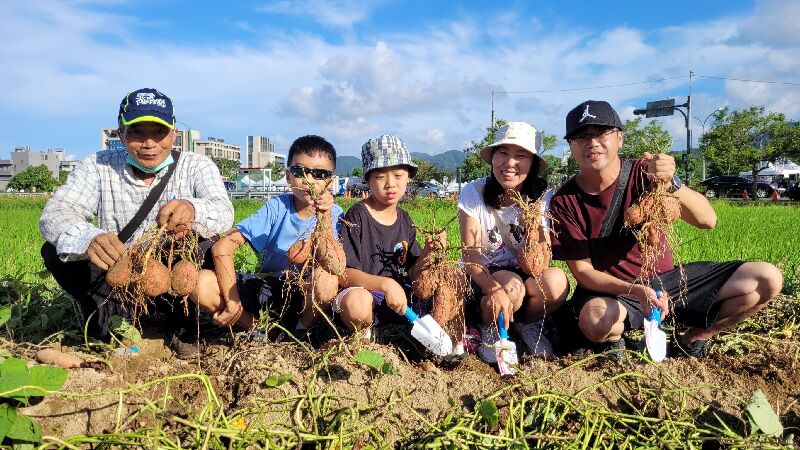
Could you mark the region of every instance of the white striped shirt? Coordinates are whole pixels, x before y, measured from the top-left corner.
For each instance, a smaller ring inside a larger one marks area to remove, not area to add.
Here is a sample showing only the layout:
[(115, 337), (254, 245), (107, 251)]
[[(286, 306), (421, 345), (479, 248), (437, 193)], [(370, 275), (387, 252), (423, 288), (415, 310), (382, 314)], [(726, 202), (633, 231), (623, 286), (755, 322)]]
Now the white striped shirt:
[[(44, 239), (53, 244), (64, 261), (86, 259), (86, 250), (95, 237), (106, 232), (119, 233), (132, 218), (151, 190), (165, 176), (167, 169), (162, 169), (150, 185), (135, 177), (133, 170), (126, 162), (127, 152), (123, 149), (98, 152), (84, 159), (70, 175), (66, 183), (58, 189), (47, 203), (40, 218), (39, 227)], [(206, 156), (190, 153), (181, 153), (172, 177), (155, 205), (126, 244), (132, 243), (154, 224), (160, 208), (171, 199), (185, 199), (193, 204), (195, 211), (195, 222), (192, 228), (205, 238), (228, 231), (233, 224), (233, 207), (228, 197), (218, 169), (214, 163)]]

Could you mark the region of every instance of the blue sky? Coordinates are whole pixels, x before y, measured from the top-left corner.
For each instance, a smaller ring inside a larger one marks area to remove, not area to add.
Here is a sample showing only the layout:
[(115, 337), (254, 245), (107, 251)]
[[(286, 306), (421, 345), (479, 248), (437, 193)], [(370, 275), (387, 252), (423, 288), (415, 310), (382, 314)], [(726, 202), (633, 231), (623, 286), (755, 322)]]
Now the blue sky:
[[(0, 159), (20, 144), (39, 150), (62, 146), (71, 157), (79, 159), (100, 148), (100, 128), (114, 125), (119, 101), (130, 89), (155, 86), (173, 98), (179, 120), (208, 135), (243, 145), (246, 134), (271, 136), (281, 152), (299, 135), (318, 134), (328, 138), (342, 155), (357, 155), (364, 140), (387, 132), (403, 136), (412, 150), (434, 153), (463, 148), (482, 136), (490, 118), (491, 91), (526, 92), (494, 95), (496, 117), (524, 121), (562, 137), (566, 112), (584, 99), (606, 99), (626, 118), (648, 101), (674, 97), (680, 104), (687, 98), (689, 70), (700, 76), (800, 82), (800, 2), (792, 0), (557, 2), (320, 1), (316, 0), (227, 2), (162, 0), (68, 1), (33, 1), (0, 3), (0, 87)], [(692, 84), (693, 114), (701, 120), (718, 107), (760, 105), (796, 119), (800, 116), (800, 85), (751, 83), (695, 77)], [(686, 146), (682, 115), (662, 120), (673, 136), (676, 149)], [(563, 91), (663, 79), (667, 80), (627, 86)], [(702, 126), (693, 119), (694, 134), (699, 137)]]

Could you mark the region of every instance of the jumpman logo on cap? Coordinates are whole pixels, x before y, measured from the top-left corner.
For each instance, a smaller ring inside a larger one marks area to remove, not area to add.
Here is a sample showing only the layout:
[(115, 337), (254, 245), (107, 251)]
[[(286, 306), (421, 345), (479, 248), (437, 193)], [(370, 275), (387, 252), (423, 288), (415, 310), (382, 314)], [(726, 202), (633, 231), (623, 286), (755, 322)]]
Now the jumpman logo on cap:
[(589, 113), (589, 104), (585, 105), (585, 109), (579, 122), (583, 122), (587, 117), (590, 117), (594, 119), (598, 119), (597, 118), (596, 116)]

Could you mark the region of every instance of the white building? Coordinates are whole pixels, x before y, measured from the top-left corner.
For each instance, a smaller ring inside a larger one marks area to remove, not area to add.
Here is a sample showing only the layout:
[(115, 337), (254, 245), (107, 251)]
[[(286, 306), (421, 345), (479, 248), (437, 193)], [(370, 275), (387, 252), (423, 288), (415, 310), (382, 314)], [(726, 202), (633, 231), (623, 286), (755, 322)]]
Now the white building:
[(241, 146), (237, 144), (227, 143), (222, 139), (210, 137), (206, 140), (198, 140), (193, 142), (194, 149), (195, 153), (201, 154), (210, 157), (222, 158), (236, 161), (240, 161), (241, 153)]
[[(199, 130), (191, 130), (191, 139), (189, 131), (175, 128), (175, 138), (172, 149), (180, 152), (191, 151), (193, 146), (194, 141), (200, 140), (201, 134)], [(103, 128), (101, 131), (101, 150), (113, 150), (125, 148), (119, 137), (117, 132), (117, 128)]]
[(245, 158), (243, 163), (243, 167), (258, 168), (266, 167), (267, 165), (277, 163), (286, 166), (286, 155), (275, 152), (275, 147), (271, 142), (270, 138), (256, 135), (248, 135), (246, 138), (246, 145)]
[(57, 179), (61, 168), (61, 164), (64, 160), (64, 150), (61, 148), (49, 149), (45, 151), (33, 151), (28, 147), (21, 146), (14, 149), (9, 160), (0, 160), (0, 189), (5, 189), (8, 183), (15, 174), (22, 172), (33, 166), (45, 165), (50, 171), (53, 177)]

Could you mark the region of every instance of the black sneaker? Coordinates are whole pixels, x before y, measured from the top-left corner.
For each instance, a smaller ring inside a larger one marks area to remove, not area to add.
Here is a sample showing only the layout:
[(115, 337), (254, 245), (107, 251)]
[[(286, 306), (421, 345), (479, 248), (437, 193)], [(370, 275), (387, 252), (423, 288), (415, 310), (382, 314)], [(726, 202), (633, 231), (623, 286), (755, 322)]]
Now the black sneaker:
[(708, 353), (708, 340), (698, 340), (688, 343), (690, 344), (682, 344), (678, 342), (673, 343), (671, 346), (670, 356), (681, 357), (694, 357), (700, 359), (706, 358)]
[(609, 360), (617, 362), (621, 362), (624, 360), (626, 347), (624, 339), (621, 338), (615, 341), (609, 341), (600, 343), (599, 348), (599, 353), (608, 353), (606, 356)]
[(183, 360), (187, 360), (196, 359), (200, 357), (206, 346), (202, 339), (198, 341), (196, 334), (190, 333), (185, 333), (181, 334), (177, 333), (172, 335), (168, 345), (170, 349), (174, 352), (176, 358)]

